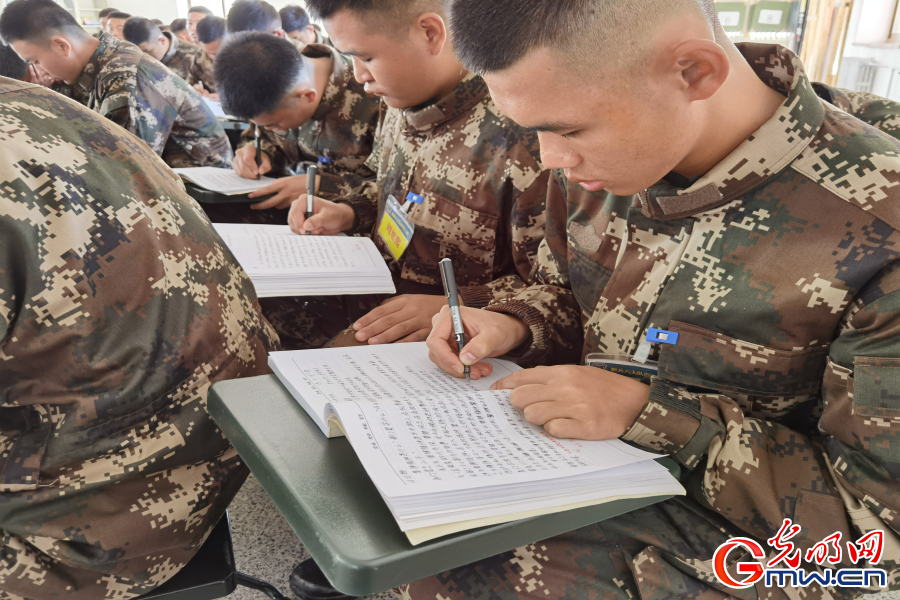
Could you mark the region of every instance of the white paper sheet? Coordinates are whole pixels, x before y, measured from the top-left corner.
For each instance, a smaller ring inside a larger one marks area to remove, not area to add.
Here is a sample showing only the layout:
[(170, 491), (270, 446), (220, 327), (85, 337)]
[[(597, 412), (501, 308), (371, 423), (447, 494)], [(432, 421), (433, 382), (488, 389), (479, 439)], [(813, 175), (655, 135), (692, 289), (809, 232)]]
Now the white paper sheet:
[(177, 168), (171, 169), (178, 175), (202, 188), (225, 195), (245, 194), (266, 187), (277, 180), (263, 176), (259, 180), (242, 178), (234, 170), (214, 167), (194, 167), (192, 168)]
[(429, 358), (426, 343), (412, 343), (270, 353), (269, 366), (328, 436), (327, 407), (330, 403), (363, 399), (382, 401), (408, 396), (446, 395), (451, 396), (468, 392), (488, 390), (493, 383), (519, 369), (514, 363), (496, 359), (486, 360), (495, 368), (489, 377), (467, 382), (463, 379), (457, 379), (441, 371)]
[(202, 97), (204, 101), (214, 114), (218, 118), (231, 118), (223, 110), (221, 101), (212, 100), (206, 97)]

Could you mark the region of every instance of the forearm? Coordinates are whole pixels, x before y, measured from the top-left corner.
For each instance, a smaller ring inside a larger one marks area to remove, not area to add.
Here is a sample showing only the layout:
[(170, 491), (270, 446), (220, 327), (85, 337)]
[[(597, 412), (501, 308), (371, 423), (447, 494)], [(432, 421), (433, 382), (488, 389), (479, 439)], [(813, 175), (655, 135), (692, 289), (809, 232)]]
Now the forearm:
[(354, 219), (353, 224), (347, 232), (353, 234), (357, 233), (370, 234), (374, 231), (378, 213), (378, 188), (375, 181), (367, 181), (352, 193), (338, 198), (335, 202), (348, 205), (354, 211)]

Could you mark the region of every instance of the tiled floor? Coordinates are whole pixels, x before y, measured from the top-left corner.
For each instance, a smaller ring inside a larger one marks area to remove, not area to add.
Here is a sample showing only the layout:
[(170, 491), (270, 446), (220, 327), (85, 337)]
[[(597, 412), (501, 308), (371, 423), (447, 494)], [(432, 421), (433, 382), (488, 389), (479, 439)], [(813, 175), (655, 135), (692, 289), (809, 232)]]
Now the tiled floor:
[[(293, 599), (288, 586), (288, 578), (295, 565), (309, 556), (303, 547), (257, 481), (251, 475), (229, 509), (238, 571), (265, 580), (279, 588), (286, 597)], [(246, 588), (238, 588), (228, 600), (265, 600), (266, 595)], [(868, 596), (865, 600), (900, 600), (900, 592), (887, 592), (882, 594)], [(390, 592), (373, 597), (369, 600), (395, 600)]]

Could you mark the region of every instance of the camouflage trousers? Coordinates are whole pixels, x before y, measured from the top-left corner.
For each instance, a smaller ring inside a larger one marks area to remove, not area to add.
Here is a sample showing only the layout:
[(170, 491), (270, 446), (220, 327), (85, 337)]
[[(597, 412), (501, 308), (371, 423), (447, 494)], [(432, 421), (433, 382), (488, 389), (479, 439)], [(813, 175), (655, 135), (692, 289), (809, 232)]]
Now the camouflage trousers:
[[(395, 594), (404, 600), (518, 600), (531, 599), (554, 600), (662, 600), (666, 599), (717, 600), (731, 596), (749, 600), (765, 597), (754, 590), (734, 590), (721, 585), (711, 577), (711, 559), (716, 548), (730, 537), (746, 535), (724, 519), (689, 499), (679, 497), (641, 509), (562, 535), (458, 568), (396, 589)], [(769, 598), (785, 598), (784, 593), (776, 589), (765, 589)]]

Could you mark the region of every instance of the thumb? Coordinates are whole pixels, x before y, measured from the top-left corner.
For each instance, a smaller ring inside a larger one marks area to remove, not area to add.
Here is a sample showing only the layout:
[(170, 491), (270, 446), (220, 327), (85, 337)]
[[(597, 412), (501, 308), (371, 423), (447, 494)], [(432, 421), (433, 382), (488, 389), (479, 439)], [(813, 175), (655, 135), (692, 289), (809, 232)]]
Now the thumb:
[[(322, 212), (319, 212), (306, 219), (302, 226), (303, 230), (310, 232), (323, 231), (327, 228), (328, 220), (327, 215)], [(303, 202), (305, 208), (305, 201), (304, 203)]]

